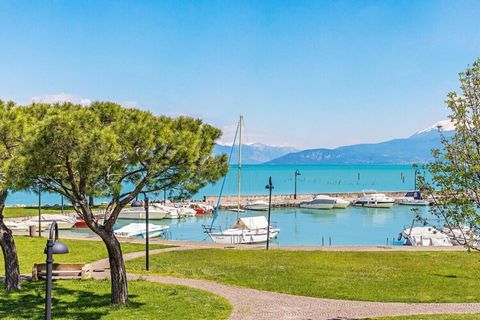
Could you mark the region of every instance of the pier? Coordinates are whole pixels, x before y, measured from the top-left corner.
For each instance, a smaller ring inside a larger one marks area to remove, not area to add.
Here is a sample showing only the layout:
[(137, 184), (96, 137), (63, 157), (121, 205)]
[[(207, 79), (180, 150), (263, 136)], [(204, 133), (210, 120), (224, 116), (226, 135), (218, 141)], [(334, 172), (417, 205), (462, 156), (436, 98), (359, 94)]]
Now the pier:
[[(332, 197), (339, 197), (351, 201), (357, 198), (363, 197), (363, 192), (346, 192), (342, 193), (319, 193), (297, 194), (297, 199), (294, 199), (294, 194), (282, 194), (272, 195), (272, 207), (297, 207), (301, 202), (310, 200), (316, 196), (321, 194), (324, 195), (328, 195)], [(222, 196), (220, 208), (225, 209), (236, 208), (238, 200), (238, 195), (230, 195), (228, 196)], [(253, 201), (259, 200), (268, 201), (268, 194), (263, 195), (241, 195), (240, 200), (240, 205), (244, 206)], [(407, 191), (382, 191), (378, 193), (383, 193), (392, 198), (396, 198), (404, 196)], [(204, 202), (213, 206), (217, 205), (218, 196), (204, 196)]]

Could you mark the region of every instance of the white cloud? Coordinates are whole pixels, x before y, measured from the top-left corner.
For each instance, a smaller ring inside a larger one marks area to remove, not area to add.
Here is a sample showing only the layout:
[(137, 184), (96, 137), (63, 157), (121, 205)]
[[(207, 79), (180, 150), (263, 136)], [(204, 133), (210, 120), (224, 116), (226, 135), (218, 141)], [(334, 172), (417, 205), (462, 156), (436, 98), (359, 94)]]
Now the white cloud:
[(64, 93), (60, 93), (56, 94), (45, 94), (41, 96), (38, 96), (32, 97), (31, 101), (34, 103), (60, 103), (69, 102), (82, 105), (87, 105), (91, 104), (91, 100), (87, 98), (81, 98), (76, 96), (72, 94)]

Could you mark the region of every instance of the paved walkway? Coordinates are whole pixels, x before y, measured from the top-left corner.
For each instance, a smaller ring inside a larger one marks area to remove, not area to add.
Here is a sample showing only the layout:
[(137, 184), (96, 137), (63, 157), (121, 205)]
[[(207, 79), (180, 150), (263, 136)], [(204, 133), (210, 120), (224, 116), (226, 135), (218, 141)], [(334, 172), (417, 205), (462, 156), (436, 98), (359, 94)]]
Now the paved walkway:
[[(141, 279), (154, 282), (183, 285), (208, 291), (226, 298), (233, 306), (233, 310), (229, 320), (282, 320), (353, 319), (371, 317), (418, 314), (465, 313), (480, 313), (480, 303), (393, 303), (371, 302), (325, 299), (307, 297), (276, 293), (221, 284), (211, 281), (179, 278), (151, 275), (128, 274), (129, 279)], [(109, 278), (108, 259), (93, 262), (94, 274), (95, 279)], [(196, 244), (186, 244), (179, 247), (151, 250), (151, 254), (173, 251), (188, 250), (213, 247), (207, 244), (200, 246)], [(123, 255), (126, 261), (144, 256), (145, 252), (136, 252)]]

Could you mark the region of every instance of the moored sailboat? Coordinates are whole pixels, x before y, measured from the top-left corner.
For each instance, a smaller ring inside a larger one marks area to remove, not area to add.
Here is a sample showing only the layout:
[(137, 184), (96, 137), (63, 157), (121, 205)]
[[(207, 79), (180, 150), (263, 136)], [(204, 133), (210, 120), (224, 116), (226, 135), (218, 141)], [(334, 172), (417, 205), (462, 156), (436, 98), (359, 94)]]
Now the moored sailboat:
[[(270, 226), (265, 216), (257, 216), (245, 218), (240, 218), (239, 213), (243, 211), (240, 205), (241, 162), (241, 130), (243, 122), (243, 118), (241, 115), (240, 118), (229, 158), (230, 160), (235, 144), (237, 133), (240, 133), (239, 142), (239, 155), (238, 176), (237, 180), (238, 186), (237, 207), (235, 211), (237, 212), (237, 218), (236, 222), (231, 228), (224, 230), (212, 226), (218, 214), (218, 210), (220, 206), (221, 198), (226, 177), (224, 177), (211, 225), (209, 226), (203, 226), (205, 231), (214, 242), (226, 244), (248, 244), (265, 242), (268, 240), (276, 237), (280, 231), (278, 228)], [(261, 208), (265, 208), (264, 203)], [(266, 208), (268, 211), (268, 202)]]

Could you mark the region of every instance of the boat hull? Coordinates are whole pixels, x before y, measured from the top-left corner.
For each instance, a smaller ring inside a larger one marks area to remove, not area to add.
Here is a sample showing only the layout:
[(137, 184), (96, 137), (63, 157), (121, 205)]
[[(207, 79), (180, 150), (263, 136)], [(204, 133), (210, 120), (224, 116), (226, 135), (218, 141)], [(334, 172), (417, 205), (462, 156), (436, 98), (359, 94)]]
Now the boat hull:
[[(239, 230), (235, 232), (229, 230), (223, 232), (213, 233), (208, 233), (213, 242), (223, 244), (247, 244), (262, 243), (267, 241), (267, 230)], [(270, 231), (269, 238), (271, 239), (275, 238), (278, 234), (280, 230), (275, 228), (271, 228)]]
[(335, 204), (333, 203), (317, 203), (313, 204), (307, 203), (302, 203), (301, 205), (300, 203), (300, 208), (313, 209), (315, 209), (328, 210), (333, 208)]
[(245, 206), (246, 211), (247, 210), (258, 211), (268, 211), (268, 206), (256, 205), (249, 205)]
[(353, 204), (353, 205), (359, 207), (378, 208), (391, 208), (394, 204), (394, 202), (368, 202), (358, 201)]
[[(121, 212), (118, 217), (119, 219), (128, 220), (145, 220), (146, 216), (145, 212), (131, 212), (125, 211), (127, 212)], [(167, 213), (165, 212), (149, 212), (149, 220), (160, 220), (166, 218)]]
[(399, 205), (416, 206), (428, 206), (430, 205), (429, 201), (423, 200), (414, 200), (402, 199), (397, 202)]
[(351, 203), (347, 201), (343, 201), (341, 202), (337, 201), (334, 205), (333, 209), (343, 209), (347, 208), (350, 204)]

